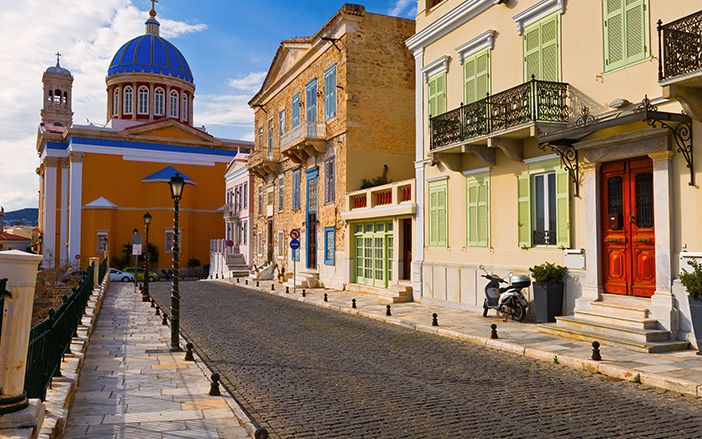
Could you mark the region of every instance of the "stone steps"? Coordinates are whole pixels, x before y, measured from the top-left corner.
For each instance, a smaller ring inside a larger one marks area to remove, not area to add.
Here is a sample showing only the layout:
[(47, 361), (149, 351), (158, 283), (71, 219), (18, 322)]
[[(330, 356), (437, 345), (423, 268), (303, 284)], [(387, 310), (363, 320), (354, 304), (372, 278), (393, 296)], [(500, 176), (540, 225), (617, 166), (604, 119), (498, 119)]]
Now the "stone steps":
[(319, 277), (319, 273), (301, 272), (297, 272), (294, 277), (294, 283), (292, 273), (289, 279), (283, 284), (288, 287), (305, 288), (316, 288), (320, 286)]
[(657, 329), (657, 320), (648, 318), (634, 318), (614, 316), (596, 311), (576, 310), (574, 316), (578, 318), (584, 319), (599, 323), (614, 325), (618, 325), (629, 328), (638, 329)]
[(613, 336), (599, 334), (595, 336), (593, 333), (560, 326), (556, 323), (550, 323), (548, 324), (542, 324), (538, 325), (540, 330), (545, 333), (562, 337), (583, 341), (592, 341), (596, 340), (601, 343), (619, 346), (635, 351), (649, 353), (660, 353), (688, 349), (689, 343), (685, 341), (649, 342), (639, 342)]
[(351, 292), (370, 293), (392, 301), (394, 303), (403, 303), (412, 302), (412, 287), (405, 285), (392, 285), (387, 288), (381, 288), (355, 283), (350, 283), (346, 285), (346, 290)]
[(670, 332), (665, 330), (657, 329), (642, 329), (626, 327), (618, 324), (603, 323), (587, 319), (569, 316), (556, 317), (557, 324), (562, 327), (577, 330), (581, 332), (601, 336), (612, 336), (633, 341), (642, 342), (661, 342), (670, 340)]

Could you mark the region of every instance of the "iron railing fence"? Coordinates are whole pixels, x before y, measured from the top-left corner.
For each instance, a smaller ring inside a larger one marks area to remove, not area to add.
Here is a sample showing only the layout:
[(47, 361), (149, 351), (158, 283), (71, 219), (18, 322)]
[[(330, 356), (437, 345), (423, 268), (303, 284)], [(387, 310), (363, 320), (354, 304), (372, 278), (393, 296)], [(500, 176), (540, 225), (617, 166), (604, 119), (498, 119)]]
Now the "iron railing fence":
[(658, 23), (659, 53), (659, 81), (661, 81), (682, 75), (702, 71), (702, 10), (664, 25), (660, 19)]
[(558, 82), (537, 80), (533, 78), (528, 82), (468, 104), (463, 104), (458, 108), (430, 118), (430, 149), (432, 150), (511, 128), (530, 122), (567, 122), (570, 114), (568, 102), (569, 84)]
[[(61, 304), (55, 309), (50, 309), (47, 318), (32, 328), (30, 332), (25, 381), (25, 390), (28, 397), (44, 399), (53, 377), (61, 376), (60, 365), (64, 355), (70, 352), (70, 346), (72, 338), (77, 335), (77, 329), (80, 324), (94, 286), (93, 278), (94, 268), (90, 266), (81, 279), (79, 285), (73, 289), (70, 295), (64, 295)], [(101, 283), (107, 271), (107, 263), (105, 259), (98, 267), (98, 278)]]
[(2, 329), (4, 310), (4, 301), (5, 297), (9, 297), (10, 293), (6, 289), (7, 279), (0, 279), (0, 339), (2, 335)]

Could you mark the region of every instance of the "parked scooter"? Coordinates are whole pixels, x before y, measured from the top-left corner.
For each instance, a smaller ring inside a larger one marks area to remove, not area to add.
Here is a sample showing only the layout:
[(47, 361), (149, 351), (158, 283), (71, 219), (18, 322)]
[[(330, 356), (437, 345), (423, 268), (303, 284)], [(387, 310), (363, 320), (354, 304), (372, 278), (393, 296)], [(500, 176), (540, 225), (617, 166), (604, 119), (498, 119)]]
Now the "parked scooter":
[(522, 289), (531, 286), (531, 279), (525, 275), (513, 275), (510, 271), (509, 276), (510, 281), (508, 287), (500, 287), (500, 285), (509, 283), (495, 274), (491, 274), (486, 271), (484, 265), (480, 265), (480, 269), (486, 273), (480, 276), (486, 278), (489, 282), (485, 287), (485, 298), (483, 306), (483, 317), (487, 317), (488, 309), (494, 309), (505, 316), (505, 320), (509, 317), (517, 321), (522, 321), (525, 317), (529, 303), (522, 293)]

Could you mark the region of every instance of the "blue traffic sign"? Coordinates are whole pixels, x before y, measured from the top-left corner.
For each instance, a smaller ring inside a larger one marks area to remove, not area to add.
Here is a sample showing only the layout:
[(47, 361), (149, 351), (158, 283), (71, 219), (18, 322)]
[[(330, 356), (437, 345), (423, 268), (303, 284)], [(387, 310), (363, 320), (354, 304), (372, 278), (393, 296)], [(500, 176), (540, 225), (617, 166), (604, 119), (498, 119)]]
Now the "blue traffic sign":
[(300, 248), (300, 241), (296, 239), (294, 239), (290, 241), (290, 247), (292, 250), (296, 250)]

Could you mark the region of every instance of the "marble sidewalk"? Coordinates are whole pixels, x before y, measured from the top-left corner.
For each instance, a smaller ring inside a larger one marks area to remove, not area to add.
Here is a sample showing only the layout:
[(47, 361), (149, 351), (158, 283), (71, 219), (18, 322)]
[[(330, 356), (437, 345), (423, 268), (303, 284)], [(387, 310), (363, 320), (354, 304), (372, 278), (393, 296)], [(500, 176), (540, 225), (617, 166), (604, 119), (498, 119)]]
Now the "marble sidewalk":
[[(247, 286), (243, 278), (238, 283), (233, 279), (226, 281), (207, 281), (227, 283), (285, 297), (319, 306), (417, 330), (515, 353), (536, 360), (553, 362), (617, 378), (678, 392), (702, 397), (702, 358), (692, 349), (674, 352), (657, 354), (641, 353), (602, 343), (601, 351), (602, 361), (591, 361), (592, 347), (590, 343), (557, 337), (540, 332), (535, 324), (506, 321), (496, 316), (493, 310), (487, 318), (476, 312), (411, 302), (407, 303), (392, 303), (388, 300), (372, 294), (325, 289), (306, 289), (306, 297), (302, 298), (300, 287), (294, 295), (291, 287), (287, 293), (284, 285), (271, 281), (260, 281), (260, 286), (255, 288), (256, 281), (249, 279)], [(490, 326), (497, 323), (499, 339), (490, 339)], [(432, 313), (437, 313), (439, 326), (432, 326)], [(391, 317), (385, 316), (387, 304), (391, 305)], [(351, 307), (352, 299), (356, 299), (357, 309)], [(329, 301), (323, 301), (325, 292)]]
[(129, 284), (112, 283), (108, 291), (80, 373), (79, 379), (64, 438), (136, 438), (143, 439), (190, 438), (215, 439), (252, 437), (254, 427), (235, 401), (222, 389), (223, 396), (216, 397), (207, 396), (210, 387), (209, 372), (198, 356), (194, 362), (184, 361), (184, 353), (168, 353), (170, 330), (154, 312), (148, 303), (144, 303)]

